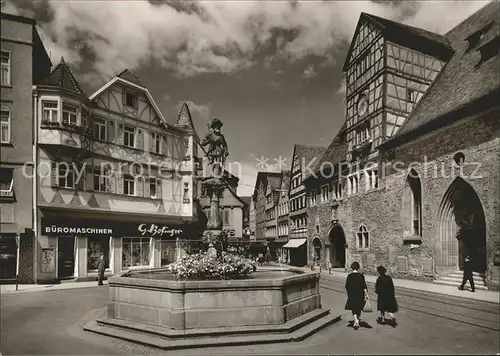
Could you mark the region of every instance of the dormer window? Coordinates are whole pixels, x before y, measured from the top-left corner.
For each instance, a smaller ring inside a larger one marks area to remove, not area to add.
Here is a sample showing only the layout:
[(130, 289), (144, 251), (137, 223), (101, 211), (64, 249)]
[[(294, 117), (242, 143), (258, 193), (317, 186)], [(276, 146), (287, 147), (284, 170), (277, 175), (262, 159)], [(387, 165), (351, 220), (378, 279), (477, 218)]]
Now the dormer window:
[(416, 101), (416, 91), (411, 89), (407, 89), (407, 101), (413, 103), (417, 102)]
[(500, 36), (497, 36), (485, 43), (479, 48), (479, 51), (481, 55), (481, 59), (477, 65), (475, 66), (478, 67), (483, 63), (487, 61), (495, 56), (498, 56), (499, 51), (498, 49), (500, 45)]
[(490, 22), (489, 24), (478, 30), (465, 39), (468, 43), (468, 47), (466, 51), (467, 52), (468, 52), (475, 48), (481, 43), (484, 38), (485, 35), (490, 29), (493, 26), (494, 22)]
[(138, 107), (138, 99), (137, 95), (131, 92), (127, 91), (125, 91), (124, 96), (124, 102), (123, 104), (128, 107), (137, 109)]

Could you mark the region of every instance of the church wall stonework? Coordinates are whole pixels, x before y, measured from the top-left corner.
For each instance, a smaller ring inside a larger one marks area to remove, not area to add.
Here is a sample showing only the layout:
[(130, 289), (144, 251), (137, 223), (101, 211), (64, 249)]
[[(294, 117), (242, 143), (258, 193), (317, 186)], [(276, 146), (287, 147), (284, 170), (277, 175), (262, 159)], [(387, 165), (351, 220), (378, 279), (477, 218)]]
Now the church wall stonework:
[[(385, 168), (385, 176), (380, 177), (378, 189), (366, 192), (363, 175), (359, 181), (360, 193), (340, 200), (337, 215), (339, 223), (344, 230), (348, 246), (346, 260), (347, 269), (353, 260), (361, 262), (364, 273), (375, 274), (377, 265), (384, 265), (390, 274), (396, 278), (402, 278), (420, 280), (432, 280), (440, 276), (435, 266), (436, 252), (440, 250), (439, 239), (439, 212), (445, 194), (454, 180), (459, 176), (473, 187), (480, 200), (485, 214), (486, 224), (488, 270), (486, 274), (488, 285), (492, 282), (493, 257), (500, 238), (499, 170), (500, 142), (498, 113), (490, 113), (478, 118), (468, 118), (404, 144), (395, 150), (395, 157), (392, 168)], [(422, 189), (422, 243), (416, 248), (410, 248), (410, 244), (403, 242), (404, 231), (410, 229), (404, 222), (409, 210), (403, 203), (403, 194), (408, 173), (412, 167), (418, 173)], [(331, 227), (331, 202), (309, 207), (308, 212), (309, 245), (312, 246), (312, 238), (317, 235), (315, 217), (319, 215), (320, 229), (319, 235), (324, 245), (329, 245), (328, 233)], [(367, 250), (356, 248), (356, 232), (362, 224), (370, 233), (370, 246)], [(454, 155), (461, 151), (465, 157), (465, 161), (460, 167), (454, 164)]]

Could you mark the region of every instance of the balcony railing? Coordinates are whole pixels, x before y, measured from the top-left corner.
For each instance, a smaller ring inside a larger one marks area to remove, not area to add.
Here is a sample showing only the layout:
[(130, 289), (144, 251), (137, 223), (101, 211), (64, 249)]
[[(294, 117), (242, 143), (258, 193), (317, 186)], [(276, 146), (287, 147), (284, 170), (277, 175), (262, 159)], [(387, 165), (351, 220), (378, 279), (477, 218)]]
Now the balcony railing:
[(69, 132), (73, 132), (79, 134), (87, 136), (91, 136), (92, 135), (92, 131), (89, 127), (85, 127), (80, 125), (74, 124), (67, 122), (59, 123), (61, 122), (54, 122), (43, 120), (41, 124), (41, 128), (44, 129), (50, 129), (61, 130)]

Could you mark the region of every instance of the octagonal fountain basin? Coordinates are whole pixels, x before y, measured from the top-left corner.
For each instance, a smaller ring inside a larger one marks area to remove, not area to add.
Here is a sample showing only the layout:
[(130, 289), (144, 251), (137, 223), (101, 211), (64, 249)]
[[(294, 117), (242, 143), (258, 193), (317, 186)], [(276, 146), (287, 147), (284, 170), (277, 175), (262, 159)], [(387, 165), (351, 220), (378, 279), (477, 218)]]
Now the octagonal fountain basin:
[(106, 315), (85, 325), (86, 330), (166, 349), (293, 341), (301, 340), (324, 327), (341, 319), (321, 307), (321, 298), (319, 292), (319, 273), (290, 268), (277, 268), (261, 267), (244, 279), (222, 280), (179, 281), (166, 269), (157, 269), (126, 272), (109, 279), (109, 298)]

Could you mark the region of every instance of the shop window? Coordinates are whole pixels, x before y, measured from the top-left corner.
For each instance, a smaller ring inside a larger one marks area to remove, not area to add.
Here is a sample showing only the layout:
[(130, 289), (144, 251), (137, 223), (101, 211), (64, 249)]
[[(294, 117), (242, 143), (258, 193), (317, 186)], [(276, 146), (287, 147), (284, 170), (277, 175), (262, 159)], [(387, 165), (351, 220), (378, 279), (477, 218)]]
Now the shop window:
[(141, 266), (149, 266), (150, 262), (150, 238), (122, 238), (122, 267), (125, 268)]
[(11, 168), (0, 168), (0, 197), (12, 197), (13, 195), (13, 182), (14, 184), (13, 171), (15, 171)]
[(0, 256), (1, 260), (0, 267), (0, 279), (16, 279), (17, 248), (16, 236), (0, 236)]
[(357, 235), (357, 247), (360, 249), (368, 249), (369, 247), (369, 243), (370, 235), (367, 229), (364, 225), (361, 225), (358, 230)]
[(87, 271), (97, 270), (98, 260), (102, 252), (105, 258), (105, 265), (108, 269), (110, 265), (110, 237), (92, 236), (87, 237)]

